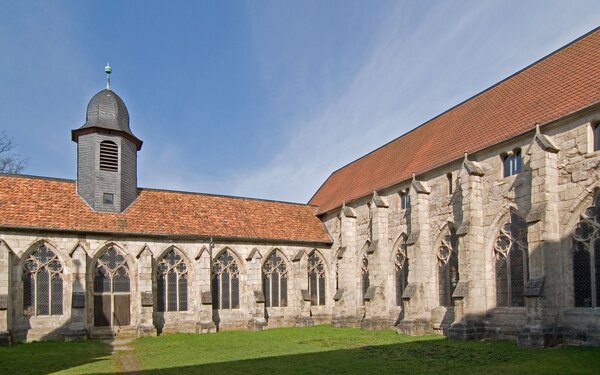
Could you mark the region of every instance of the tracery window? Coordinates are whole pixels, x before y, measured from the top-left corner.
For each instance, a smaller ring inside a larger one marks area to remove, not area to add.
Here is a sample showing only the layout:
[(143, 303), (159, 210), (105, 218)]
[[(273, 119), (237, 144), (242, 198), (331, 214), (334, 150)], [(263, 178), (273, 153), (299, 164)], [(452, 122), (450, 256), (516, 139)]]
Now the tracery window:
[(316, 251), (314, 251), (309, 254), (308, 262), (309, 291), (311, 299), (311, 305), (325, 305), (326, 282), (325, 273), (325, 267), (323, 261)]
[(453, 302), (452, 295), (459, 281), (458, 254), (458, 238), (453, 227), (452, 229), (447, 229), (447, 233), (442, 239), (437, 251), (438, 265), (439, 301), (440, 306), (453, 306)]
[(45, 245), (41, 244), (37, 249), (32, 252), (24, 263), (23, 268), (23, 307), (25, 315), (59, 315), (63, 314), (63, 267), (56, 254)]
[(364, 298), (370, 284), (369, 279), (369, 263), (368, 258), (366, 254), (364, 254), (362, 259), (361, 262), (361, 283), (362, 299), (364, 305)]
[(573, 249), (572, 253), (573, 267), (574, 303), (575, 307), (598, 307), (600, 303), (600, 197), (596, 197), (594, 206), (588, 207), (581, 216), (572, 234), (573, 242)]
[(94, 300), (94, 322), (96, 326), (121, 326), (130, 324), (130, 271), (125, 257), (114, 247), (110, 247), (98, 260), (95, 269), (93, 282)]
[(396, 305), (401, 307), (402, 303), (402, 295), (408, 283), (408, 262), (407, 253), (406, 236), (402, 236), (400, 244), (396, 251), (394, 259), (395, 277), (395, 285)]
[(216, 259), (213, 265), (212, 290), (213, 309), (236, 309), (240, 307), (239, 302), (239, 280), (240, 274), (238, 265), (234, 257), (230, 254), (229, 250), (226, 250)]
[(594, 151), (596, 151), (600, 150), (600, 124), (596, 124), (593, 128), (594, 147)]
[(284, 259), (282, 255), (279, 251), (275, 251), (268, 257), (263, 266), (263, 290), (265, 297), (265, 307), (287, 307), (287, 292), (288, 274)]
[(494, 245), (494, 258), (496, 277), (496, 305), (502, 307), (520, 307), (524, 306), (524, 289), (528, 279), (528, 259), (527, 226), (523, 219), (513, 213), (510, 218), (510, 221), (506, 223), (502, 227)]
[(188, 305), (188, 268), (182, 255), (176, 249), (171, 249), (159, 262), (157, 268), (157, 311), (161, 312), (168, 311), (187, 311)]

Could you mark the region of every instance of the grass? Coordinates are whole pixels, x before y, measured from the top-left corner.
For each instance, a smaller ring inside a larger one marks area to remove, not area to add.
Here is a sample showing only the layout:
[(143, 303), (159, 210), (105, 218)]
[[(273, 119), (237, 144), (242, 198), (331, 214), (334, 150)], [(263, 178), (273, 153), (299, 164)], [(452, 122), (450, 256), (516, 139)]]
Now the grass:
[[(340, 374), (384, 374), (401, 373), (424, 374), (543, 374), (598, 374), (600, 348), (580, 347), (564, 347), (548, 349), (530, 349), (520, 348), (509, 342), (487, 341), (479, 342), (454, 342), (438, 336), (411, 337), (398, 335), (391, 331), (367, 331), (317, 326), (318, 327), (276, 329), (259, 332), (238, 331), (204, 335), (181, 334), (139, 339), (130, 344), (135, 351), (118, 354), (133, 356), (144, 373), (177, 374), (263, 374), (278, 371), (285, 374), (335, 373)], [(55, 371), (62, 373), (108, 373), (118, 368), (118, 357), (107, 358), (107, 346), (97, 342), (80, 343), (40, 343), (17, 345), (10, 348), (0, 348), (0, 373), (49, 373)]]

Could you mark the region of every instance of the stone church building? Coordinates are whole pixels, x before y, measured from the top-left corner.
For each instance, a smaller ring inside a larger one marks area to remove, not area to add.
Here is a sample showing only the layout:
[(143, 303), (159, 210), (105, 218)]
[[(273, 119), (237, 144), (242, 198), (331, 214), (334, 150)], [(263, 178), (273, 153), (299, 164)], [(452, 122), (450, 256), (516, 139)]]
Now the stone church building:
[(0, 343), (47, 339), (153, 335), (174, 332), (207, 332), (321, 324), (397, 330), (404, 334), (442, 333), (454, 338), (509, 338), (523, 345), (545, 346), (563, 342), (600, 345), (600, 33), (597, 29), (396, 139), (332, 173), (307, 204), (140, 188), (137, 184), (137, 158), (143, 144), (130, 128), (126, 104), (108, 87), (90, 100), (84, 125), (72, 131), (72, 140), (77, 143), (77, 180), (8, 175), (0, 176)]

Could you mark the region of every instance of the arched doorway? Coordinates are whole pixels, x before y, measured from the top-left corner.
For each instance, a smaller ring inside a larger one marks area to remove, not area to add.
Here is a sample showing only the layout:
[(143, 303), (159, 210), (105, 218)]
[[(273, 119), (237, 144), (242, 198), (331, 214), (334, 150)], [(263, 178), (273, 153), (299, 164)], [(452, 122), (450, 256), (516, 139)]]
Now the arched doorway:
[(114, 247), (110, 247), (98, 260), (94, 268), (93, 290), (94, 296), (94, 326), (125, 326), (130, 324), (130, 306), (131, 298), (130, 274), (128, 266), (124, 256), (119, 253)]

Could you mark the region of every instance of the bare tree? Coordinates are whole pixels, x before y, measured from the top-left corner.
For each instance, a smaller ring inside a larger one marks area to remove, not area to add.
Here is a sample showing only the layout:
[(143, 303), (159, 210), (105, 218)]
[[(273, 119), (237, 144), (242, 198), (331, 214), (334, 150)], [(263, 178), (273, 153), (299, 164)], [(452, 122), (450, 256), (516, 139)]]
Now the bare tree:
[(23, 171), (25, 167), (26, 161), (19, 155), (11, 152), (17, 147), (12, 138), (8, 137), (8, 136), (3, 130), (0, 134), (0, 173), (13, 174), (17, 174)]

